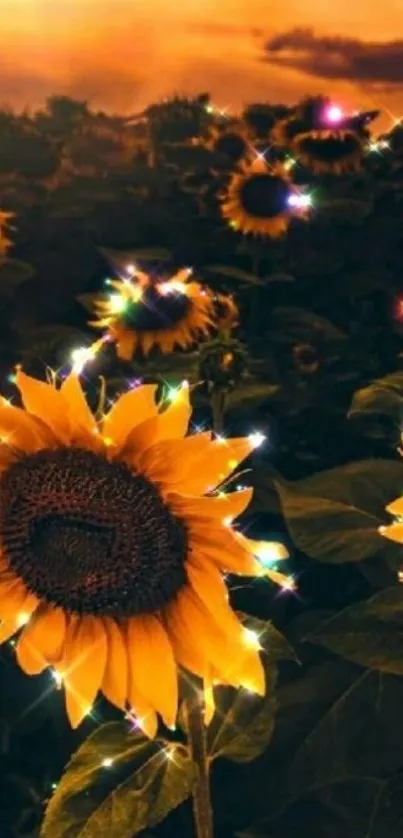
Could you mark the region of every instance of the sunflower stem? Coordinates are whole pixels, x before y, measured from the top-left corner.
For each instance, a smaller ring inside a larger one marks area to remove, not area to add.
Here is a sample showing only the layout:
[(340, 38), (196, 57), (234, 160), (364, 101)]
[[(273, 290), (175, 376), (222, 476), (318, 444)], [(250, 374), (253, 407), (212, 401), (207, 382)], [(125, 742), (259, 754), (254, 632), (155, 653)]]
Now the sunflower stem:
[(221, 434), (224, 429), (224, 419), (226, 396), (226, 392), (219, 388), (214, 387), (211, 393), (211, 401), (212, 419), (213, 429), (216, 434)]
[(193, 809), (196, 838), (213, 838), (213, 814), (210, 789), (210, 762), (207, 747), (207, 730), (204, 717), (204, 702), (200, 697), (196, 696), (188, 702), (187, 710), (189, 743), (191, 756), (196, 768), (196, 778), (193, 790)]

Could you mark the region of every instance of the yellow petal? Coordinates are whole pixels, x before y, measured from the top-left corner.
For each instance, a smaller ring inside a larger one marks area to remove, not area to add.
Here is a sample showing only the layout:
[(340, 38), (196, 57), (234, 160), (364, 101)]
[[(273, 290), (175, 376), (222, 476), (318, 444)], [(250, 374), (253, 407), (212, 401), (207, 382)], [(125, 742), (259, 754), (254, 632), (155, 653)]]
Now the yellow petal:
[(101, 689), (107, 699), (113, 704), (119, 708), (124, 709), (128, 696), (128, 660), (126, 640), (121, 629), (114, 619), (106, 618), (104, 620), (108, 644), (108, 649), (106, 666)]
[[(28, 597), (34, 596), (29, 594), (23, 582), (16, 577), (12, 577), (1, 582), (0, 589), (0, 619), (4, 622), (15, 617), (20, 613), (24, 613), (22, 608)], [(38, 604), (38, 599), (34, 597), (36, 604)]]
[(26, 623), (37, 608), (39, 604), (37, 597), (28, 593), (22, 585), (17, 585), (19, 586), (12, 590), (6, 602), (3, 601), (0, 607), (0, 615), (2, 620), (0, 626), (0, 644), (6, 641)]
[(142, 385), (123, 394), (119, 397), (109, 412), (104, 418), (103, 425), (103, 432), (114, 444), (118, 448), (123, 447), (129, 435), (135, 427), (137, 427), (146, 420), (151, 418), (157, 415), (156, 395), (157, 385)]
[(25, 409), (32, 415), (37, 417), (43, 422), (50, 427), (61, 441), (66, 442), (69, 440), (71, 430), (69, 421), (66, 415), (65, 402), (60, 390), (58, 390), (52, 385), (33, 378), (18, 370), (16, 376), (16, 385), (20, 392)]
[(398, 543), (403, 544), (403, 524), (391, 524), (391, 525), (379, 527), (379, 533), (388, 539)]
[[(386, 511), (391, 515), (397, 517), (403, 517), (403, 497), (400, 497), (394, 501), (386, 507)], [(0, 423), (1, 425), (1, 420)]]
[[(133, 439), (135, 443), (137, 456), (133, 461), (138, 469), (146, 474), (155, 482), (160, 484), (165, 493), (177, 487), (181, 488), (186, 475), (189, 469), (189, 458), (196, 449), (198, 453), (207, 447), (210, 434), (202, 434), (179, 440), (170, 439), (158, 441), (159, 425), (154, 423), (150, 428), (151, 433), (148, 437), (143, 434), (140, 441), (136, 434)], [(160, 422), (160, 416), (156, 421)]]
[(153, 709), (160, 713), (168, 727), (174, 726), (177, 714), (178, 692), (177, 671), (171, 645), (165, 630), (160, 621), (153, 614), (131, 618), (128, 624), (128, 650), (130, 674), (131, 681)]
[(247, 576), (261, 575), (260, 568), (251, 555), (236, 543), (235, 539), (215, 544), (213, 542), (200, 544), (191, 534), (189, 544), (190, 551), (189, 562), (195, 560), (199, 563), (203, 563), (212, 562), (221, 572)]
[(229, 597), (227, 588), (221, 575), (217, 569), (210, 564), (205, 567), (189, 564), (186, 570), (190, 585), (202, 602), (204, 606), (211, 614), (221, 631), (227, 632), (235, 638), (238, 637), (241, 641), (243, 630), (242, 626), (229, 604)]
[[(32, 453), (46, 446), (47, 439), (45, 426), (41, 426), (39, 422), (36, 422), (33, 416), (29, 415), (26, 411), (12, 405), (6, 406), (0, 403), (0, 437), (6, 443), (26, 453)], [(51, 434), (49, 431), (48, 436), (50, 442)]]
[(97, 432), (97, 425), (95, 417), (89, 407), (85, 397), (78, 377), (75, 373), (71, 373), (64, 381), (61, 386), (60, 391), (65, 400), (67, 413), (70, 419), (73, 431), (73, 436), (77, 437), (77, 433), (78, 429), (84, 429), (86, 433), (90, 435)]
[[(209, 676), (212, 667), (218, 674), (219, 680), (236, 687), (243, 686), (260, 694), (264, 694), (265, 686), (265, 676), (258, 652), (243, 642), (238, 630), (225, 633), (200, 598), (192, 588), (188, 587), (179, 592), (174, 602), (165, 609), (167, 625), (178, 661), (187, 668), (204, 679)], [(187, 647), (194, 646), (194, 655), (182, 660), (182, 643), (177, 640), (182, 636), (186, 636)], [(204, 660), (204, 671), (201, 671), (201, 665)], [(225, 625), (225, 630), (229, 627)]]
[(135, 688), (135, 685), (129, 683), (129, 700), (131, 711), (131, 715), (135, 716), (136, 726), (140, 728), (149, 739), (154, 739), (157, 733), (158, 727), (158, 718), (156, 713)]
[(248, 438), (216, 440), (210, 443), (207, 451), (203, 451), (199, 456), (194, 458), (188, 472), (187, 477), (188, 493), (194, 495), (203, 494), (214, 489), (219, 484), (226, 480), (229, 476), (254, 449), (254, 443)]
[(125, 332), (120, 335), (116, 343), (116, 349), (117, 355), (120, 360), (126, 361), (130, 361), (132, 358), (136, 347), (137, 339), (135, 333)]
[(171, 493), (167, 496), (167, 500), (178, 513), (183, 515), (186, 520), (191, 519), (202, 520), (217, 519), (221, 522), (227, 522), (238, 518), (249, 504), (253, 495), (253, 489), (245, 489), (240, 491), (211, 497), (204, 497), (197, 499), (187, 497), (179, 494)]
[(23, 631), (17, 645), (16, 653), (18, 662), (22, 669), (29, 675), (39, 674), (50, 664), (59, 660), (62, 654), (66, 628), (66, 619), (62, 609), (49, 607), (36, 613)]
[(105, 629), (101, 620), (91, 616), (71, 616), (67, 628), (63, 658), (56, 667), (63, 679), (66, 695), (66, 709), (72, 727), (76, 728), (90, 711), (103, 681), (105, 670), (107, 654), (107, 642)]
[(173, 399), (166, 409), (159, 414), (159, 439), (163, 440), (168, 439), (179, 439), (185, 437), (191, 416), (192, 410), (189, 399), (189, 389), (188, 385), (183, 385), (177, 390)]

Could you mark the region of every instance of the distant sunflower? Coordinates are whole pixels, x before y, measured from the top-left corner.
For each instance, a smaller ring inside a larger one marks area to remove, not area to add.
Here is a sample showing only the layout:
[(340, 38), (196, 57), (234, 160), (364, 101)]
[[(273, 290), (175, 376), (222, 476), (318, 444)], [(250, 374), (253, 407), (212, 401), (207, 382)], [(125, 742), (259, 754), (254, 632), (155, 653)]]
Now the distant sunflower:
[(191, 271), (185, 268), (168, 280), (154, 280), (145, 273), (137, 271), (131, 280), (117, 280), (110, 283), (115, 292), (105, 299), (99, 298), (95, 303), (96, 314), (100, 319), (90, 324), (98, 328), (106, 328), (112, 340), (116, 342), (118, 357), (124, 360), (130, 360), (138, 348), (145, 356), (156, 346), (164, 354), (171, 353), (176, 345), (185, 348), (191, 345), (200, 334), (207, 334), (215, 322), (214, 299), (213, 294), (191, 279)]
[(223, 574), (266, 575), (289, 588), (291, 582), (274, 570), (266, 574), (256, 556), (269, 561), (284, 557), (285, 550), (279, 544), (254, 543), (230, 527), (251, 500), (251, 489), (225, 494), (212, 492), (256, 446), (256, 439), (213, 440), (206, 431), (186, 438), (191, 411), (187, 386), (180, 387), (167, 406), (155, 404), (156, 386), (147, 384), (122, 395), (102, 418), (96, 419), (89, 409), (77, 375), (71, 373), (59, 387), (39, 381), (18, 370), (16, 378), (24, 409), (2, 402), (0, 408), (1, 455), (0, 466), (0, 643), (20, 632), (16, 645), (17, 661), (26, 674), (38, 675), (51, 665), (55, 680), (65, 688), (66, 710), (72, 726), (77, 727), (90, 710), (99, 691), (115, 706), (134, 713), (140, 726), (151, 736), (156, 732), (158, 713), (169, 727), (175, 724), (178, 701), (178, 670), (180, 666), (202, 679), (208, 692), (213, 680), (264, 694), (265, 680), (257, 640), (246, 631), (229, 605)]
[(221, 212), (233, 228), (243, 233), (277, 238), (286, 232), (290, 222), (291, 216), (289, 200), (294, 191), (287, 172), (282, 166), (270, 167), (263, 161), (259, 159), (251, 163), (244, 163), (232, 176), (226, 189), (222, 195)]
[[(365, 148), (365, 138), (355, 127), (351, 120), (343, 119), (336, 125), (329, 125), (325, 116), (321, 118), (321, 111), (319, 107), (310, 109), (308, 117), (304, 110), (288, 119), (280, 121), (273, 127), (272, 138), (274, 145), (287, 149), (305, 167), (310, 169), (316, 174), (343, 174), (360, 170)], [(323, 109), (324, 115), (330, 107), (328, 103)]]
[(205, 147), (227, 161), (232, 164), (236, 164), (246, 156), (250, 150), (252, 143), (252, 134), (245, 124), (229, 124), (222, 127), (213, 125), (205, 142)]
[(364, 151), (364, 145), (359, 135), (353, 131), (332, 129), (334, 130), (319, 130), (302, 133), (293, 138), (291, 145), (291, 153), (297, 157), (302, 165), (310, 169), (317, 174), (333, 173), (339, 175), (359, 171)]
[(11, 239), (8, 236), (8, 231), (9, 221), (13, 218), (15, 214), (11, 212), (0, 211), (0, 260), (5, 257), (12, 243)]

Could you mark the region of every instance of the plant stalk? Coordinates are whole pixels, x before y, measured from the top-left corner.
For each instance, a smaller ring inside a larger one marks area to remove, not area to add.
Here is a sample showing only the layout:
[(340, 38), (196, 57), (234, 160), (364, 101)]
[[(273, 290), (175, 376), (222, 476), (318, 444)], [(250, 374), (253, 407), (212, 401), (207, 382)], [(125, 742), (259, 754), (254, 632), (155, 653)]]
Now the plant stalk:
[(196, 779), (193, 791), (193, 810), (196, 838), (213, 838), (213, 814), (210, 789), (210, 762), (207, 749), (207, 731), (204, 718), (204, 701), (197, 695), (188, 702), (187, 711), (189, 744), (191, 756), (196, 768)]

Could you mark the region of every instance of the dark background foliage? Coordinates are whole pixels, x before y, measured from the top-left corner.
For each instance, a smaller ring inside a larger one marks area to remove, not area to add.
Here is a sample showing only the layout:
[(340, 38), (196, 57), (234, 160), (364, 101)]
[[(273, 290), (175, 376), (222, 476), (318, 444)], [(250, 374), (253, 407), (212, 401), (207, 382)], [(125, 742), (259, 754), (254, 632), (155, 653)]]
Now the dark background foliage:
[[(204, 94), (194, 100), (175, 99), (152, 107), (132, 121), (92, 112), (86, 103), (54, 96), (40, 114), (0, 113), (0, 209), (15, 212), (12, 248), (0, 268), (0, 373), (2, 393), (13, 394), (12, 367), (20, 361), (28, 372), (44, 377), (47, 365), (57, 369), (68, 363), (71, 350), (93, 341), (84, 300), (103, 288), (104, 279), (134, 259), (145, 269), (167, 272), (189, 264), (204, 282), (237, 296), (242, 317), (236, 333), (242, 365), (225, 390), (225, 428), (231, 434), (258, 428), (268, 435), (268, 443), (254, 459), (252, 479), (257, 492), (247, 525), (257, 537), (281, 537), (291, 549), (290, 568), (298, 582), (298, 594), (279, 594), (265, 583), (234, 582), (232, 596), (235, 607), (275, 624), (295, 648), (299, 662), (280, 662), (277, 684), (277, 713), (270, 746), (251, 764), (218, 760), (213, 766), (213, 793), (217, 838), (292, 838), (401, 838), (403, 822), (403, 729), (401, 721), (403, 654), (400, 599), (391, 622), (390, 605), (377, 601), (376, 614), (346, 616), (326, 630), (328, 618), (396, 586), (400, 561), (398, 549), (385, 546), (376, 529), (386, 518), (384, 506), (402, 492), (403, 469), (398, 452), (403, 392), (402, 300), (403, 232), (403, 128), (397, 125), (386, 139), (388, 145), (366, 152), (361, 172), (344, 177), (316, 176), (295, 165), (294, 180), (310, 189), (314, 205), (309, 223), (294, 222), (285, 238), (277, 241), (244, 239), (222, 223), (217, 200), (229, 166), (190, 138), (206, 136), (211, 125), (223, 121)], [(17, 668), (11, 643), (0, 651), (0, 838), (35, 838), (45, 807), (72, 752), (95, 727), (93, 719), (71, 734), (64, 717), (62, 698), (49, 675), (28, 679)], [(197, 351), (122, 365), (109, 350), (89, 374), (90, 387), (102, 369), (116, 392), (131, 375), (177, 381), (186, 376), (198, 380)], [(256, 132), (258, 145), (270, 147), (269, 130), (288, 108), (256, 102), (243, 115)], [(192, 835), (190, 808), (185, 802), (143, 838)], [(210, 389), (196, 389), (196, 410), (202, 421), (210, 416)], [(118, 718), (102, 704), (95, 710), (97, 722)], [(365, 632), (361, 647), (345, 638)]]

